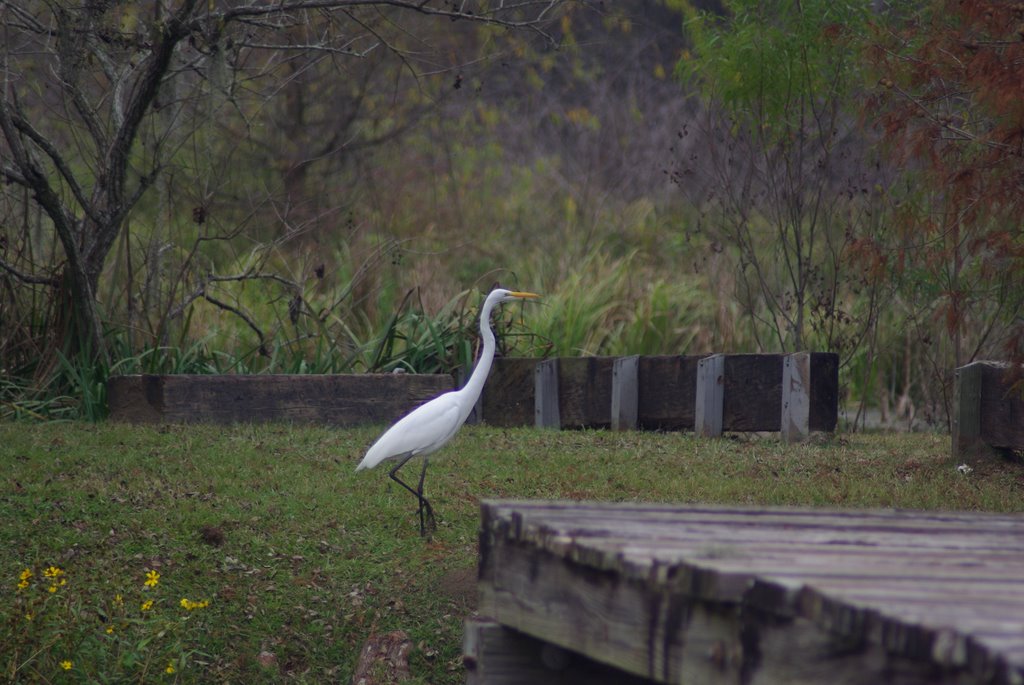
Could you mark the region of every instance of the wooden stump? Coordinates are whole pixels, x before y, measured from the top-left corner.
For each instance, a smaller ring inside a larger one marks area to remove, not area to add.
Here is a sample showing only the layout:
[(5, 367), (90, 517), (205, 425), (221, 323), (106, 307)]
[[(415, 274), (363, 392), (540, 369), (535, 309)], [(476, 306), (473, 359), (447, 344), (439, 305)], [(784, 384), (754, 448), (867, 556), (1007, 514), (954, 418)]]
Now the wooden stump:
[(1024, 399), (1019, 388), (1014, 388), (1011, 382), (1011, 368), (1006, 364), (982, 361), (966, 365), (956, 370), (956, 404), (952, 435), (952, 452), (955, 459), (982, 458), (993, 454), (998, 450), (1021, 453), (1024, 449)]

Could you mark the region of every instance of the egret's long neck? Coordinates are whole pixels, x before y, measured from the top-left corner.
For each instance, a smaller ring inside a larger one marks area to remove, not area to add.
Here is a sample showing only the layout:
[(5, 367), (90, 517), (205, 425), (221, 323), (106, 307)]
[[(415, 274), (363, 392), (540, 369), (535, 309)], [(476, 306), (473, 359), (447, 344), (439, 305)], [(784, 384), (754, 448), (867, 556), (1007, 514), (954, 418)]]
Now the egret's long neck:
[(495, 338), (490, 325), (490, 316), (496, 302), (489, 297), (484, 303), (480, 316), (480, 331), (483, 342), (483, 349), (479, 359), (469, 379), (461, 391), (473, 398), (473, 403), (479, 397), (490, 370), (495, 352)]

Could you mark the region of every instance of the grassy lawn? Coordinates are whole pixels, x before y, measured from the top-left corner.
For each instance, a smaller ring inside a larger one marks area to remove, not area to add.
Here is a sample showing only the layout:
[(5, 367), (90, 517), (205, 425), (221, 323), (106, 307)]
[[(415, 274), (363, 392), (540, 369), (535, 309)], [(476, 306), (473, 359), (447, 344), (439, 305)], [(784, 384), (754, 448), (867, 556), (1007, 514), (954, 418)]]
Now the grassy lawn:
[(474, 610), (478, 503), (481, 498), (553, 498), (1024, 511), (1024, 467), (996, 461), (977, 464), (965, 475), (949, 457), (949, 436), (924, 434), (834, 436), (801, 446), (782, 446), (775, 437), (698, 440), (688, 434), (564, 432), (468, 427), (433, 461), (426, 484), (440, 524), (432, 542), (420, 540), (414, 498), (389, 481), (383, 468), (355, 474), (354, 467), (379, 430), (249, 426), (172, 426), (143, 428), (106, 424), (0, 424), (0, 459), (4, 472), (0, 502), (0, 582), (6, 597), (0, 644), (1, 677), (20, 682), (349, 682), (361, 645), (371, 633), (405, 629), (417, 645), (410, 660), (415, 683), (462, 683), (460, 655), (462, 618)]

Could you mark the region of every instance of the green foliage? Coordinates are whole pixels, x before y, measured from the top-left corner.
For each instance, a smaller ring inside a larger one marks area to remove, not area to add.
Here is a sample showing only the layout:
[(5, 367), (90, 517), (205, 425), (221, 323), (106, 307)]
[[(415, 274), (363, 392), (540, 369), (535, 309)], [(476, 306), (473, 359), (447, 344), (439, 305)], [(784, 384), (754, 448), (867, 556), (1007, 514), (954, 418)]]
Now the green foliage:
[(826, 97), (841, 99), (858, 80), (850, 74), (858, 68), (852, 53), (853, 43), (868, 25), (869, 7), (863, 3), (835, 2), (825, 0), (726, 0), (726, 16), (695, 10), (687, 0), (675, 0), (687, 17), (685, 29), (693, 44), (693, 52), (687, 52), (677, 63), (676, 72), (678, 77), (699, 87), (706, 98), (722, 101), (731, 111), (740, 111), (758, 118), (768, 139), (788, 135), (788, 126), (809, 114), (804, 103)]

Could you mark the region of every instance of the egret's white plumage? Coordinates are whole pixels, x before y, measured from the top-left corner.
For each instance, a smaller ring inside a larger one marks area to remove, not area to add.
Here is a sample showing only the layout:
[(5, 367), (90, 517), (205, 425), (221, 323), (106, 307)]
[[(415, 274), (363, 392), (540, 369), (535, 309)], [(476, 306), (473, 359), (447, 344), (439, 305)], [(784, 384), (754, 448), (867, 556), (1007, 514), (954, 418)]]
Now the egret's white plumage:
[(460, 409), (458, 398), (451, 397), (456, 393), (449, 392), (419, 407), (398, 421), (373, 444), (357, 467), (356, 471), (372, 468), (389, 459), (397, 459), (406, 455), (412, 456), (427, 455), (439, 449), (453, 437), (465, 420)]
[[(429, 502), (423, 495), (423, 481), (427, 465), (427, 456), (441, 448), (454, 436), (469, 416), (481, 393), (492, 364), (495, 350), (495, 340), (490, 324), (490, 316), (495, 306), (502, 302), (538, 298), (534, 293), (513, 291), (497, 288), (491, 292), (485, 300), (480, 312), (480, 331), (483, 342), (483, 350), (474, 370), (464, 387), (441, 395), (415, 409), (388, 429), (369, 449), (356, 470), (370, 469), (385, 461), (394, 460), (398, 464), (390, 471), (389, 476), (417, 497), (420, 504), (421, 535), (426, 533), (426, 520), (433, 524), (433, 515)], [(396, 472), (412, 458), (419, 456), (425, 457), (418, 489), (414, 489), (397, 477)]]

